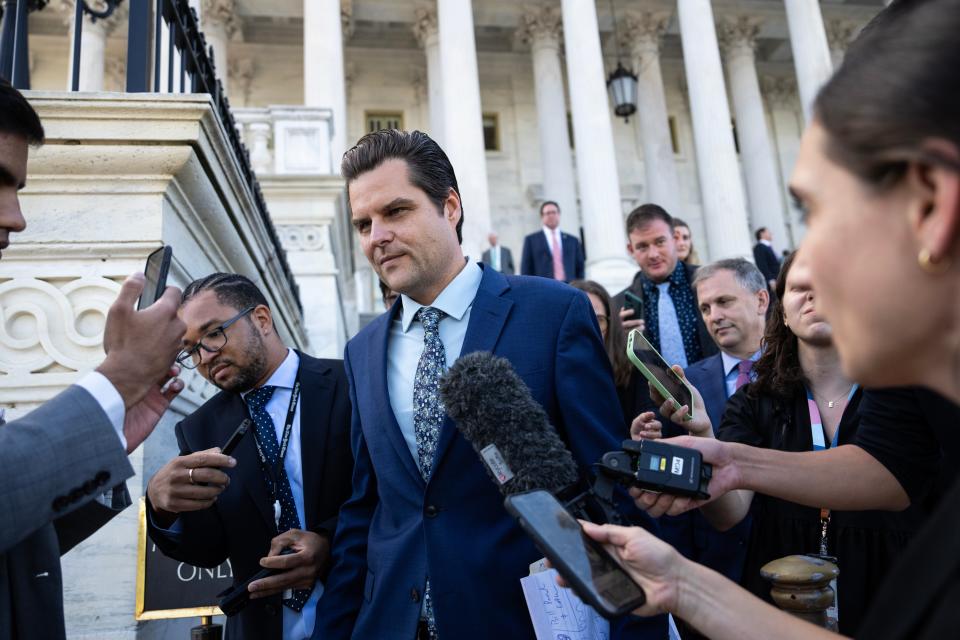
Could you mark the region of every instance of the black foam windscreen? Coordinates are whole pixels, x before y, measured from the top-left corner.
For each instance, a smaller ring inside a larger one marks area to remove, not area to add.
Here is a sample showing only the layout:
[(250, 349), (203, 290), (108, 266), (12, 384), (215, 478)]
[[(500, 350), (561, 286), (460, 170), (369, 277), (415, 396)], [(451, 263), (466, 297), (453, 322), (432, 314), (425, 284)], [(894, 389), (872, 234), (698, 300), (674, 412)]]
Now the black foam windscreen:
[(504, 495), (542, 489), (556, 493), (578, 481), (577, 467), (572, 455), (549, 422), (546, 412), (531, 395), (529, 389), (507, 360), (486, 352), (475, 352), (459, 358), (440, 380), (440, 393), (446, 411), (462, 434), (472, 445)]

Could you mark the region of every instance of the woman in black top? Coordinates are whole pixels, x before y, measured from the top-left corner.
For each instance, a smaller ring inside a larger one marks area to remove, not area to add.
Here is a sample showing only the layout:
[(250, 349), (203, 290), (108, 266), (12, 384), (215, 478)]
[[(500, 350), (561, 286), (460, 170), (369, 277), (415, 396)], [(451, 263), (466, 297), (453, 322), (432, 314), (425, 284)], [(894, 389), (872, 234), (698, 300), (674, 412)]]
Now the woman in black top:
[[(956, 76), (960, 61), (960, 0), (893, 0), (848, 48), (843, 63), (817, 96), (810, 125), (804, 135), (790, 188), (809, 220), (803, 251), (810, 262), (822, 312), (830, 319), (846, 375), (872, 388), (912, 384), (927, 387), (960, 405), (960, 85)], [(699, 448), (714, 466), (710, 490), (716, 495), (743, 486), (812, 503), (803, 491), (833, 505), (902, 507), (917, 499), (905, 484), (919, 485), (909, 470), (924, 464), (910, 446), (893, 448), (893, 454), (874, 458), (858, 445), (817, 452), (786, 453), (700, 438), (686, 438), (681, 442)], [(647, 594), (647, 603), (636, 612), (645, 615), (669, 610), (713, 638), (829, 639), (833, 635), (769, 606), (715, 574), (686, 561), (664, 543), (635, 528), (583, 526), (587, 533), (613, 549)], [(960, 627), (960, 487), (957, 480), (887, 576), (857, 635), (872, 640), (956, 638)], [(669, 513), (690, 505), (657, 497), (643, 503)], [(840, 459), (850, 462), (846, 477), (822, 462)], [(955, 407), (942, 415), (953, 430), (960, 429)], [(892, 438), (873, 439), (881, 452)], [(939, 464), (957, 464), (948, 453)]]

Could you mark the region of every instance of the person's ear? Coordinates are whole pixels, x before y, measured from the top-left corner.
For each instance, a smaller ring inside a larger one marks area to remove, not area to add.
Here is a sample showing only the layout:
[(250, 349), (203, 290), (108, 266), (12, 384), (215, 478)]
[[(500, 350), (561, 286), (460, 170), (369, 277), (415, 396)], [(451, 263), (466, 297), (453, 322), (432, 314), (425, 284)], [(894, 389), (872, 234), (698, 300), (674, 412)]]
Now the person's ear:
[(460, 198), (455, 189), (451, 187), (448, 192), (448, 196), (444, 202), (444, 216), (455, 228), (462, 214), (461, 203)]
[(766, 314), (770, 301), (769, 291), (764, 287), (756, 293), (758, 303), (757, 314), (762, 316)]
[(922, 266), (925, 261), (930, 266), (949, 264), (960, 245), (960, 171), (955, 167), (960, 166), (960, 149), (954, 144), (941, 138), (925, 141), (923, 148), (926, 153), (949, 161), (953, 166), (932, 162), (911, 162), (907, 171), (907, 187), (909, 191), (909, 204), (908, 215), (911, 229), (915, 236)]
[(272, 331), (273, 326), (272, 315), (269, 308), (265, 305), (261, 304), (256, 307), (251, 313), (258, 332), (263, 336), (269, 335)]

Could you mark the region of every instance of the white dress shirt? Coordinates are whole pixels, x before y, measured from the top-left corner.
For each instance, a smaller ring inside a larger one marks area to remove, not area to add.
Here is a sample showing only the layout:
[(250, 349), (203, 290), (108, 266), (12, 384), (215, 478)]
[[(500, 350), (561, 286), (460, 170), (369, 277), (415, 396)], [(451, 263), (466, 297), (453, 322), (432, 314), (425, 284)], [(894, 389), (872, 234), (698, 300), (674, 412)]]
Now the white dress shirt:
[[(414, 426), (414, 413), (413, 394), (415, 374), (424, 345), (424, 332), (422, 324), (413, 320), (422, 305), (402, 294), (402, 314), (393, 321), (390, 331), (387, 356), (387, 379), (390, 404), (409, 450), (415, 462), (419, 464)], [(439, 334), (444, 347), (446, 364), (448, 369), (460, 355), (469, 322), (471, 309), (482, 279), (482, 269), (475, 263), (468, 263), (436, 298), (430, 307), (442, 310), (447, 315), (439, 322)]]
[(555, 229), (551, 229), (543, 225), (542, 229), (547, 241), (547, 246), (551, 253), (553, 253), (553, 243), (555, 237), (561, 253), (561, 259), (563, 250), (562, 241), (562, 234), (559, 227)]

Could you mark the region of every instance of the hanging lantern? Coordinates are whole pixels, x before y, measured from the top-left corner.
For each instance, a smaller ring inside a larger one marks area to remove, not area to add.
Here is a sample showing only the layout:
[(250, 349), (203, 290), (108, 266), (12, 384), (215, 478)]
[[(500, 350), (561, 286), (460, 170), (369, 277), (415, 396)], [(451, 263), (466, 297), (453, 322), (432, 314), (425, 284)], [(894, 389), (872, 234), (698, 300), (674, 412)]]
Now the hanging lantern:
[(617, 67), (610, 75), (607, 81), (607, 86), (614, 104), (614, 111), (617, 116), (624, 117), (625, 121), (629, 121), (629, 116), (635, 113), (637, 109), (637, 93), (638, 79), (636, 75), (627, 69), (618, 61)]

